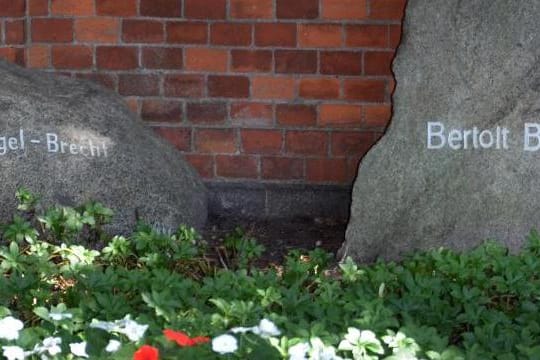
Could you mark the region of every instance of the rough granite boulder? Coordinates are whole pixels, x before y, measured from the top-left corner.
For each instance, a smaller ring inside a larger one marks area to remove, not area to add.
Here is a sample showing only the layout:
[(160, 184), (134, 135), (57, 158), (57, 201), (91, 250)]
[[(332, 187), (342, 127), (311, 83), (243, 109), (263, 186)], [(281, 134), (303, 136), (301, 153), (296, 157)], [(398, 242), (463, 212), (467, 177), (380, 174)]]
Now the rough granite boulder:
[(77, 205), (90, 200), (100, 201), (115, 211), (115, 217), (109, 231), (124, 233), (130, 232), (138, 219), (151, 223), (162, 229), (175, 229), (180, 223), (200, 228), (205, 223), (207, 215), (207, 201), (205, 187), (194, 170), (184, 161), (180, 153), (158, 137), (127, 109), (120, 97), (93, 84), (25, 69), (0, 61), (0, 181), (2, 185), (0, 193), (0, 222), (8, 220), (16, 208), (15, 192), (18, 187), (24, 187), (41, 196), (43, 207), (54, 204)]
[(341, 254), (366, 262), (382, 259), (396, 259), (414, 250), (437, 248), (443, 246), (459, 250), (473, 247), (487, 239), (499, 240), (511, 249), (518, 249), (531, 229), (540, 227), (540, 17), (540, 0), (409, 0), (405, 16), (403, 40), (393, 65), (397, 86), (394, 96), (394, 115), (386, 134), (362, 160), (354, 187), (350, 221)]

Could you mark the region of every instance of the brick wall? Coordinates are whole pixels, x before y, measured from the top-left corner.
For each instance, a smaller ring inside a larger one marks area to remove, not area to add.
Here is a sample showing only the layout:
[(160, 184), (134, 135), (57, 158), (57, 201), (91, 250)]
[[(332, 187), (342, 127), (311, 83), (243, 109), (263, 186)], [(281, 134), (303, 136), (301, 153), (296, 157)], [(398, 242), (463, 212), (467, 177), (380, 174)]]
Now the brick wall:
[(130, 106), (161, 135), (176, 146), (206, 179), (309, 184), (350, 184), (355, 175), (359, 159), (381, 135), (391, 115), (391, 94), (394, 84), (390, 65), (401, 34), (401, 21), (405, 0), (0, 0), (0, 56), (29, 67), (45, 69), (65, 75), (95, 80), (123, 95)]

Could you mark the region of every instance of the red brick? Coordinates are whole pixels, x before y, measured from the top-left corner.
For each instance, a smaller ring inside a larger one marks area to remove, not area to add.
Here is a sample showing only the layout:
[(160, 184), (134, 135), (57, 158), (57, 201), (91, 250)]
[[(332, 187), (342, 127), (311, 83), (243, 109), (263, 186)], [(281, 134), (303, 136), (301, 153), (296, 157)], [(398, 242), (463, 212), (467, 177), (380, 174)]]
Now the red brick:
[(317, 52), (309, 50), (276, 50), (275, 55), (275, 68), (277, 73), (317, 73)]
[(114, 16), (124, 17), (135, 16), (137, 15), (137, 0), (96, 0), (96, 7), (97, 15)]
[(0, 46), (0, 58), (19, 65), (24, 66), (25, 64), (25, 52), (23, 48), (7, 47), (1, 48)]
[(258, 178), (258, 166), (256, 157), (248, 156), (234, 156), (218, 155), (216, 158), (216, 175), (221, 177), (234, 178)]
[(249, 130), (243, 129), (241, 132), (242, 148), (244, 153), (251, 154), (278, 154), (281, 152), (283, 145), (283, 136), (281, 131), (277, 130)]
[(49, 67), (50, 55), (50, 50), (49, 46), (43, 45), (33, 45), (27, 48), (27, 66), (30, 68), (41, 68), (41, 69)]
[(386, 83), (384, 80), (368, 79), (356, 79), (352, 80), (346, 80), (344, 86), (345, 98), (351, 100), (356, 100), (370, 102), (384, 102), (386, 98)]
[(114, 18), (96, 17), (91, 18), (81, 18), (75, 19), (75, 39), (80, 42), (101, 43), (119, 43), (120, 23), (119, 19)]
[(209, 103), (206, 102), (202, 103), (187, 103), (187, 117), (190, 122), (196, 124), (222, 124), (226, 121), (227, 117), (227, 107), (225, 103)]
[(122, 27), (122, 38), (124, 42), (151, 43), (156, 43), (163, 42), (164, 38), (164, 27), (162, 23), (158, 21), (146, 20), (124, 20)]
[(379, 105), (375, 105), (365, 106), (364, 111), (364, 122), (365, 126), (370, 127), (378, 127), (382, 128), (387, 126), (391, 118), (392, 114), (392, 109), (391, 104), (383, 104)]
[(32, 41), (37, 42), (73, 42), (73, 19), (48, 18), (44, 18), (42, 19), (32, 19)]
[(137, 47), (104, 46), (98, 46), (96, 49), (96, 53), (97, 65), (99, 69), (118, 70), (128, 70), (138, 68), (138, 62)]
[(381, 48), (385, 48), (389, 46), (388, 39), (389, 30), (387, 25), (367, 25), (363, 24), (361, 25), (350, 25), (346, 26), (346, 35), (347, 33), (346, 45), (352, 47), (362, 47)]
[[(28, 11), (30, 16), (44, 16), (48, 15), (49, 11), (48, 0), (28, 0)], [(3, 9), (2, 1), (0, 0), (0, 9)], [(14, 3), (16, 2), (12, 1), (10, 1)]]
[(216, 23), (211, 25), (211, 43), (215, 45), (222, 45), (243, 46), (250, 45), (251, 43), (252, 26), (249, 24), (227, 23)]
[(390, 25), (389, 28), (389, 46), (392, 48), (397, 48), (401, 41), (402, 29), (401, 25)]
[(244, 76), (224, 76), (210, 75), (208, 78), (208, 96), (213, 97), (245, 98), (249, 97), (250, 88), (249, 79)]
[(306, 178), (308, 182), (325, 183), (344, 183), (348, 180), (347, 161), (345, 158), (337, 159), (320, 158), (318, 159), (306, 159)]
[(196, 151), (204, 153), (234, 153), (237, 149), (235, 132), (231, 129), (198, 129), (196, 132), (195, 141)]
[(266, 72), (271, 71), (272, 67), (272, 52), (265, 50), (231, 50), (232, 62), (232, 67), (233, 71), (242, 72)]
[(185, 0), (184, 16), (187, 18), (204, 19), (225, 19), (226, 15), (226, 0)]
[(79, 73), (75, 75), (77, 78), (87, 80), (98, 84), (112, 90), (116, 90), (117, 81), (116, 80), (116, 76), (114, 75), (98, 73)]
[(84, 69), (91, 68), (93, 64), (93, 55), (92, 48), (87, 46), (76, 46), (67, 45), (65, 46), (52, 46), (52, 65), (57, 69)]
[(256, 19), (273, 18), (273, 0), (230, 0), (230, 12), (232, 18), (252, 18)]
[(167, 41), (172, 43), (191, 44), (204, 44), (208, 42), (208, 27), (206, 23), (196, 22), (169, 22), (166, 24), (167, 30)]
[(372, 132), (354, 132), (349, 131), (345, 132), (332, 132), (332, 154), (335, 156), (363, 156), (371, 147), (375, 142), (374, 136)]
[(21, 17), (25, 16), (25, 12), (26, 8), (25, 0), (0, 0), (0, 17)]
[(358, 127), (361, 125), (362, 113), (362, 107), (357, 105), (345, 105), (323, 104), (320, 107), (320, 118), (319, 125), (329, 127)]
[(204, 81), (202, 76), (196, 75), (166, 75), (164, 82), (164, 90), (165, 96), (178, 97), (203, 97), (203, 89)]
[(183, 115), (182, 103), (177, 101), (163, 100), (146, 99), (142, 101), (141, 116), (142, 120), (157, 122), (178, 122), (182, 121)]
[(181, 16), (181, 1), (177, 0), (140, 0), (140, 12), (141, 16), (154, 17), (177, 17)]
[(264, 179), (273, 180), (298, 180), (304, 178), (304, 160), (299, 158), (281, 157), (263, 157), (261, 161), (261, 174)]
[(338, 51), (328, 51), (324, 52), (321, 52), (321, 74), (340, 75), (362, 75), (362, 55), (360, 52)]
[(231, 120), (234, 125), (243, 126), (271, 126), (273, 123), (273, 112), (271, 104), (247, 102), (241, 102), (231, 104)]
[(126, 96), (155, 96), (159, 95), (159, 79), (156, 75), (134, 74), (120, 74), (119, 77), (119, 94)]
[(318, 48), (323, 47), (341, 47), (343, 42), (343, 29), (342, 25), (332, 24), (307, 24), (299, 26), (299, 43), (301, 47), (314, 47)]
[(161, 47), (146, 47), (142, 49), (142, 61), (143, 67), (151, 69), (182, 69), (183, 65), (183, 51), (181, 48)]
[(214, 177), (214, 157), (210, 155), (188, 154), (184, 154), (184, 157), (190, 164), (199, 174), (202, 177), (207, 179)]
[(288, 131), (286, 134), (286, 149), (287, 153), (301, 155), (327, 155), (328, 151), (328, 135), (326, 132), (304, 131)]
[(300, 96), (304, 98), (319, 99), (335, 99), (339, 98), (340, 92), (340, 82), (338, 79), (330, 78), (305, 78), (300, 81), (300, 88), (299, 92)]
[(367, 18), (367, 0), (322, 0), (322, 18), (336, 20), (356, 20), (363, 19)]
[(186, 48), (186, 69), (190, 70), (216, 72), (227, 72), (229, 54), (227, 50), (207, 48)]
[(94, 15), (94, 0), (51, 0), (51, 11), (52, 15), (71, 16), (90, 16)]
[(297, 37), (297, 24), (281, 23), (259, 23), (255, 25), (255, 44), (258, 46), (271, 46), (292, 47), (296, 47)]
[(370, 13), (369, 17), (372, 19), (383, 20), (401, 20), (404, 14), (406, 0), (370, 0)]
[(5, 43), (8, 45), (24, 44), (26, 39), (25, 34), (25, 26), (26, 22), (23, 20), (7, 20), (5, 23)]
[(394, 51), (388, 51), (386, 52), (366, 52), (364, 55), (364, 75), (392, 75), (392, 63), (394, 56)]
[(293, 99), (295, 96), (295, 79), (287, 77), (288, 78), (283, 77), (262, 76), (252, 78), (252, 97), (259, 99)]
[(182, 128), (162, 127), (153, 128), (155, 132), (170, 143), (176, 148), (181, 151), (189, 151), (191, 148), (191, 129)]
[(319, 17), (319, 0), (276, 0), (276, 12), (277, 18), (292, 19), (314, 19)]
[(317, 121), (317, 112), (315, 106), (310, 105), (294, 104), (277, 104), (276, 114), (278, 125), (291, 126), (315, 126)]
[(138, 115), (139, 113), (139, 101), (137, 98), (131, 97), (124, 97), (125, 103), (126, 101), (126, 105), (130, 110), (132, 112)]

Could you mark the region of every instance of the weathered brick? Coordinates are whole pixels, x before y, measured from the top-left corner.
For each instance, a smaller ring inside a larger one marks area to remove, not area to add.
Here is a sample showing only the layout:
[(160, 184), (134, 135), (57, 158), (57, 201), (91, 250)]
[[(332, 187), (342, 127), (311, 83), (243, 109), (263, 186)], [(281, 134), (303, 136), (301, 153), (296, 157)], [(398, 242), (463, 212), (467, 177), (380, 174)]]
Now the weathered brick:
[(342, 51), (325, 51), (320, 54), (321, 68), (321, 74), (338, 75), (362, 75), (362, 55), (360, 52)]
[(232, 64), (232, 70), (239, 72), (266, 72), (271, 71), (272, 67), (272, 52), (267, 50), (231, 50)]
[(189, 154), (184, 154), (185, 159), (199, 174), (203, 178), (208, 179), (214, 177), (214, 157), (211, 155)]
[(25, 52), (23, 48), (9, 47), (0, 47), (0, 58), (19, 65), (24, 67), (25, 63)]
[(218, 155), (216, 158), (216, 175), (221, 177), (234, 178), (258, 178), (258, 169), (257, 158), (252, 156), (239, 156)]
[(79, 18), (75, 19), (75, 39), (80, 42), (99, 43), (118, 43), (120, 35), (120, 22), (118, 18), (95, 17), (89, 18)]
[(73, 19), (53, 18), (41, 18), (39, 19), (32, 19), (31, 29), (32, 27), (32, 42), (73, 42)]
[(57, 69), (84, 69), (91, 68), (93, 64), (93, 55), (92, 48), (87, 46), (71, 45), (67, 45), (63, 46), (52, 46), (52, 65)]
[(401, 41), (402, 29), (401, 25), (390, 25), (389, 28), (389, 46), (394, 49), (397, 48)]
[(362, 107), (358, 105), (340, 104), (320, 104), (320, 116), (319, 125), (326, 127), (357, 127), (361, 126), (362, 118)]
[(137, 15), (137, 0), (96, 0), (96, 9), (97, 15), (114, 16), (128, 17)]
[(346, 132), (332, 132), (332, 155), (337, 156), (363, 156), (371, 147), (376, 142), (372, 132), (354, 132), (348, 131)]
[(191, 123), (198, 124), (222, 124), (226, 121), (227, 117), (227, 104), (220, 102), (215, 103), (213, 102), (205, 102), (201, 103), (187, 103), (187, 118)]
[(208, 78), (208, 96), (213, 97), (245, 98), (249, 97), (250, 88), (249, 79), (244, 76), (226, 76), (210, 75)]
[(138, 74), (120, 74), (119, 77), (119, 94), (126, 96), (155, 96), (159, 95), (159, 80), (158, 76), (154, 75)]
[(384, 20), (401, 20), (403, 16), (406, 0), (370, 0), (370, 12), (369, 16), (371, 19)]
[(290, 19), (314, 19), (319, 17), (319, 0), (276, 0), (276, 12), (277, 18)]
[(252, 96), (257, 99), (293, 99), (295, 96), (295, 79), (290, 77), (259, 76), (252, 78)]
[(127, 106), (130, 110), (132, 112), (138, 115), (139, 113), (140, 101), (135, 97), (124, 97), (124, 100)]
[(340, 80), (333, 78), (305, 78), (300, 81), (300, 85), (299, 92), (300, 96), (304, 98), (317, 99), (335, 99), (339, 98), (340, 94)]
[(164, 90), (165, 96), (178, 97), (186, 97), (190, 98), (195, 97), (202, 97), (204, 90), (204, 80), (202, 76), (198, 75), (166, 75), (164, 82)]
[(208, 48), (186, 48), (186, 69), (190, 70), (214, 72), (227, 72), (229, 54), (227, 50)]
[(143, 67), (151, 69), (182, 69), (183, 65), (183, 51), (181, 48), (163, 47), (146, 47), (142, 49), (142, 63)]
[(69, 16), (90, 16), (94, 15), (94, 0), (51, 0), (51, 11), (52, 15)]
[(360, 25), (350, 25), (346, 26), (346, 45), (352, 47), (385, 48), (389, 46), (388, 39), (389, 30), (387, 25), (370, 25), (362, 24)]
[(158, 43), (164, 41), (164, 24), (158, 21), (148, 20), (124, 20), (122, 26), (122, 38), (124, 42), (149, 43)]
[(242, 147), (243, 152), (247, 154), (278, 154), (281, 152), (283, 145), (283, 135), (281, 131), (277, 130), (264, 130), (242, 129), (240, 135), (241, 135)]
[(273, 18), (273, 0), (230, 0), (230, 13), (232, 18), (252, 18), (256, 19)]
[(392, 76), (392, 71), (391, 67), (394, 56), (394, 51), (374, 51), (372, 52), (366, 52), (364, 55), (364, 75), (385, 75)]
[(288, 131), (286, 134), (286, 149), (287, 153), (299, 155), (306, 155), (310, 156), (315, 155), (326, 155), (328, 152), (328, 135), (326, 132), (306, 131)]
[(33, 45), (27, 48), (27, 66), (30, 68), (47, 68), (51, 65), (49, 63), (50, 61), (50, 50), (49, 46), (45, 45)]
[(281, 23), (257, 23), (255, 26), (255, 44), (258, 46), (269, 46), (292, 47), (296, 47), (297, 37), (297, 24)]
[(226, 0), (185, 0), (184, 15), (186, 18), (203, 19), (225, 19), (226, 15)]
[(77, 73), (76, 76), (77, 78), (91, 81), (101, 85), (112, 90), (116, 90), (117, 86), (117, 82), (116, 75), (110, 74), (97, 73), (93, 72), (94, 73)]
[(339, 24), (305, 24), (299, 26), (299, 43), (301, 47), (311, 47), (320, 48), (341, 47), (343, 43), (343, 26)]
[[(29, 16), (45, 16), (49, 14), (49, 1), (47, 0), (28, 0), (28, 10)], [(3, 8), (2, 1), (0, 0), (0, 9), (2, 9)], [(7, 0), (12, 2), (13, 3), (17, 3), (11, 0)]]
[(322, 17), (326, 19), (339, 20), (358, 20), (367, 18), (367, 0), (322, 0)]
[(351, 100), (356, 100), (370, 102), (384, 102), (386, 98), (386, 83), (384, 80), (370, 79), (349, 79), (345, 81), (344, 86), (345, 98)]
[(308, 182), (321, 183), (344, 183), (348, 180), (347, 161), (345, 158), (332, 159), (326, 158), (320, 158), (316, 159), (306, 159), (306, 178)]
[(251, 44), (252, 27), (250, 24), (238, 23), (216, 23), (211, 25), (211, 43), (215, 45), (247, 46)]
[(5, 23), (5, 43), (8, 45), (13, 45), (24, 44), (26, 39), (25, 32), (25, 26), (26, 22), (23, 20), (7, 20)]
[(317, 73), (317, 51), (311, 50), (276, 50), (275, 55), (275, 71), (278, 73)]
[(167, 41), (171, 43), (190, 44), (204, 44), (208, 42), (208, 26), (206, 23), (198, 22), (169, 22), (166, 24), (167, 32)]
[(24, 17), (26, 8), (25, 0), (0, 0), (0, 17)]
[(235, 153), (237, 149), (235, 132), (231, 129), (197, 129), (195, 135), (195, 150), (202, 153)]
[(364, 107), (364, 125), (367, 127), (375, 127), (382, 128), (387, 126), (390, 120), (392, 113), (392, 108), (391, 104), (382, 104), (378, 105), (370, 105)]
[(98, 69), (119, 70), (128, 70), (138, 68), (138, 62), (137, 47), (105, 46), (98, 46), (96, 49), (96, 58)]
[(315, 126), (317, 121), (317, 112), (315, 106), (311, 105), (295, 104), (278, 104), (276, 110), (276, 115), (277, 121), (279, 125), (288, 126)]
[(273, 123), (273, 110), (271, 104), (251, 102), (239, 102), (231, 104), (231, 120), (233, 125), (242, 126), (271, 126)]
[(156, 133), (162, 137), (170, 143), (176, 148), (181, 151), (187, 151), (191, 150), (191, 129), (184, 128), (166, 127), (154, 127), (153, 129)]
[(304, 160), (300, 158), (282, 157), (263, 157), (261, 160), (261, 174), (262, 178), (270, 180), (298, 180), (304, 178)]
[(181, 1), (177, 0), (140, 0), (140, 13), (142, 16), (153, 17), (177, 17), (181, 16)]
[(182, 102), (171, 100), (150, 99), (146, 99), (142, 101), (141, 114), (141, 118), (146, 121), (159, 122), (181, 122), (183, 117), (183, 109)]

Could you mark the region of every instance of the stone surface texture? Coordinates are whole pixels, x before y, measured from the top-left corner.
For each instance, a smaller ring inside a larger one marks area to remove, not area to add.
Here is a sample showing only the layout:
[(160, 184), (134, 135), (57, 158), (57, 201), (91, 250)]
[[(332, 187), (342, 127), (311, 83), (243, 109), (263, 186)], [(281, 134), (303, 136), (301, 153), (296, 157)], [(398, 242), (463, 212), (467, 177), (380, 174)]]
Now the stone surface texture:
[[(378, 258), (397, 259), (416, 249), (431, 249), (443, 246), (459, 250), (470, 248), (489, 238), (501, 241), (512, 249), (518, 249), (531, 228), (540, 228), (540, 152), (523, 152), (523, 127), (526, 122), (540, 122), (540, 1), (533, 0), (409, 0), (406, 10), (403, 39), (393, 65), (397, 86), (393, 97), (394, 105), (393, 118), (385, 136), (374, 146), (361, 163), (354, 187), (350, 221), (346, 235), (346, 242), (340, 251), (341, 257), (349, 255), (360, 261), (370, 262)], [(468, 129), (476, 126), (480, 129), (493, 129), (498, 126), (505, 127), (510, 131), (508, 150), (484, 149), (470, 150), (427, 150), (427, 121), (440, 121), (448, 128)]]
[[(204, 225), (207, 215), (207, 202), (206, 189), (196, 173), (182, 158), (181, 154), (168, 144), (160, 139), (135, 116), (128, 109), (118, 96), (93, 84), (25, 69), (0, 61), (0, 155), (0, 179), (2, 186), (0, 193), (0, 220), (5, 221), (14, 212), (16, 205), (15, 193), (17, 188), (22, 186), (41, 196), (43, 207), (53, 204), (78, 205), (89, 200), (98, 200), (115, 211), (114, 221), (110, 228), (112, 232), (129, 232), (138, 219), (157, 225), (161, 229), (175, 228), (182, 223), (200, 228)], [(23, 132), (24, 148), (21, 142), (21, 128)], [(95, 148), (90, 149), (90, 140)]]

